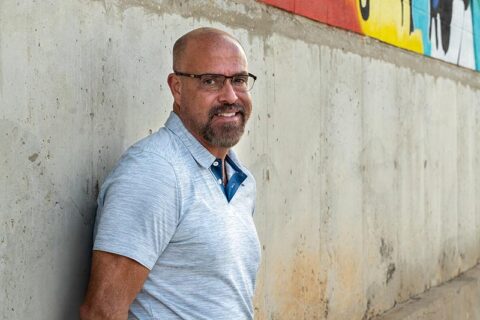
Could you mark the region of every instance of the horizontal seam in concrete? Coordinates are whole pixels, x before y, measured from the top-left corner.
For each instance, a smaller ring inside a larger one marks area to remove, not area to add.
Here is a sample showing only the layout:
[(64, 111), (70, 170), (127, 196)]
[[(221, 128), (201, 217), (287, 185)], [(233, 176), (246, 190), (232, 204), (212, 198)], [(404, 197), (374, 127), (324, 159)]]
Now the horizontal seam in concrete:
[(297, 16), (279, 9), (249, 0), (240, 0), (228, 2), (229, 7), (243, 6), (245, 13), (238, 13), (238, 8), (230, 11), (221, 6), (218, 1), (208, 1), (202, 0), (192, 1), (184, 0), (180, 1), (166, 0), (90, 0), (94, 2), (103, 2), (106, 8), (111, 8), (112, 4), (123, 12), (131, 8), (143, 8), (146, 12), (157, 15), (176, 14), (186, 18), (202, 18), (219, 22), (233, 28), (243, 28), (248, 30), (250, 34), (266, 38), (276, 34), (307, 43), (342, 50), (368, 58), (380, 60), (421, 73), (453, 80), (474, 88), (480, 88), (480, 73), (452, 64), (387, 44), (377, 40), (348, 31), (323, 24), (303, 17)]

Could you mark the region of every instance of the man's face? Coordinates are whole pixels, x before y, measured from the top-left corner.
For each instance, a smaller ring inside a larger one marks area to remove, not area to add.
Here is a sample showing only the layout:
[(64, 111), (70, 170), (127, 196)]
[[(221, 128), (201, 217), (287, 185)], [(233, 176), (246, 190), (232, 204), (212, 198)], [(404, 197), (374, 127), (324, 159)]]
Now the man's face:
[[(178, 106), (176, 112), (189, 130), (207, 149), (214, 148), (230, 148), (238, 142), (244, 131), (245, 124), (251, 114), (252, 106), (250, 92), (240, 92), (232, 87), (230, 80), (225, 80), (224, 86), (218, 91), (205, 90), (200, 84), (200, 80), (195, 78), (181, 77), (180, 82), (180, 93), (175, 97), (175, 101)], [(242, 49), (235, 43), (229, 39), (222, 39), (212, 44), (205, 40), (202, 44), (197, 41), (187, 47), (185, 58), (176, 71), (193, 74), (220, 74), (228, 76), (248, 73), (248, 68), (246, 58)]]

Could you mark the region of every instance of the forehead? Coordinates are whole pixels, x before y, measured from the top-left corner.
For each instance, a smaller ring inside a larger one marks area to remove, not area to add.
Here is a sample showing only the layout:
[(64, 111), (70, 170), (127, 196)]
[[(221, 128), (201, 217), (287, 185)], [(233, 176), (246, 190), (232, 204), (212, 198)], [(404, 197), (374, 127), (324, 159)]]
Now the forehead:
[(247, 71), (247, 60), (244, 52), (241, 46), (235, 41), (226, 37), (215, 37), (217, 38), (203, 39), (196, 39), (189, 42), (186, 47), (185, 54), (182, 60), (182, 64), (188, 72), (203, 73), (216, 73), (229, 74)]

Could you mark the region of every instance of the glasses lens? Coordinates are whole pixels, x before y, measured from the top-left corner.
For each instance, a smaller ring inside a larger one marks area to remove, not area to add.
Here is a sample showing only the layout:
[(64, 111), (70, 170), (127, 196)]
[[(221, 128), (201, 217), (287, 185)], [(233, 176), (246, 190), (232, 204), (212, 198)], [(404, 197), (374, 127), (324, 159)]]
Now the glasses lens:
[[(217, 91), (222, 89), (225, 83), (226, 76), (220, 75), (209, 74), (205, 74), (200, 76), (200, 84), (202, 89), (210, 91)], [(255, 81), (255, 78), (250, 75), (237, 75), (230, 78), (232, 86), (234, 90), (243, 92), (248, 91), (252, 89)]]
[(210, 75), (206, 74), (208, 75), (202, 75), (200, 79), (200, 83), (203, 89), (214, 91), (221, 89), (224, 83), (225, 79), (225, 77), (220, 75)]
[(248, 85), (249, 79), (248, 75), (239, 75), (232, 77), (232, 84), (236, 90), (243, 91), (245, 91), (249, 89)]

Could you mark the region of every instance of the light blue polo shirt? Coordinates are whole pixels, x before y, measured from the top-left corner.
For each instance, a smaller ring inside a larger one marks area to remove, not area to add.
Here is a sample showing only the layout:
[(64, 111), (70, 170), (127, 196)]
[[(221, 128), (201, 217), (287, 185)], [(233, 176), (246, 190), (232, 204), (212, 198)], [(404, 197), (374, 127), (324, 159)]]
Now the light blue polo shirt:
[(229, 152), (226, 165), (229, 181), (237, 183), (228, 200), (228, 184), (226, 189), (220, 184), (213, 168), (216, 159), (190, 134), (176, 114), (172, 112), (164, 127), (154, 134), (140, 141), (128, 149), (102, 186), (98, 200), (98, 207), (94, 235), (94, 250), (106, 251), (131, 258), (151, 270), (143, 288), (130, 307), (129, 319), (209, 319), (254, 319), (252, 301), (260, 258), (260, 247), (252, 216), (254, 211), (256, 187), (253, 175), (239, 162), (233, 150)]

